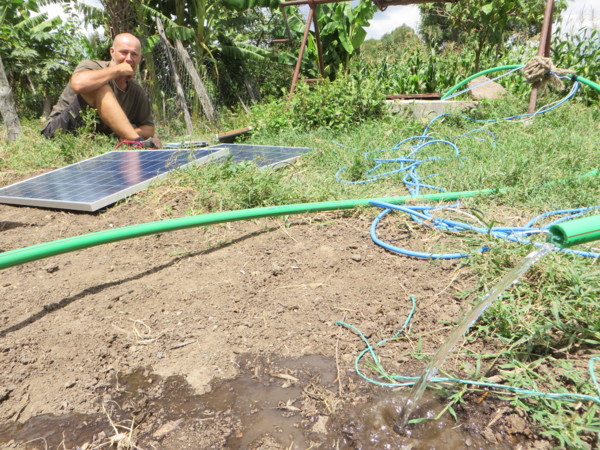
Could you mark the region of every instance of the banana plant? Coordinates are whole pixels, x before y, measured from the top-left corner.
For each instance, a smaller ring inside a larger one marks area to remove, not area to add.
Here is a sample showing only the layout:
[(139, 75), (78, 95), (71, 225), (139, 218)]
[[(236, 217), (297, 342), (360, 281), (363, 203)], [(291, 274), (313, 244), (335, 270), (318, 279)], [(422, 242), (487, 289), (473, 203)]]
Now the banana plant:
[[(325, 70), (330, 78), (334, 79), (338, 71), (346, 69), (351, 58), (357, 54), (366, 36), (365, 27), (369, 25), (369, 21), (373, 16), (377, 8), (371, 0), (360, 0), (358, 4), (354, 7), (347, 2), (324, 4), (318, 6), (318, 21), (322, 46)], [(307, 52), (303, 64), (303, 71), (306, 75), (319, 76), (316, 64), (317, 58), (317, 46), (315, 37), (312, 31), (308, 39)], [(296, 22), (289, 25), (297, 33), (303, 32), (304, 23)]]
[(17, 98), (17, 103), (22, 111), (38, 117), (43, 109), (45, 113), (49, 112), (48, 108), (63, 87), (66, 80), (81, 54), (82, 48), (80, 44), (82, 36), (76, 24), (65, 22), (59, 17), (48, 19), (47, 13), (40, 13), (40, 7), (48, 3), (29, 0), (10, 0), (0, 11), (0, 53), (5, 65), (7, 78)]

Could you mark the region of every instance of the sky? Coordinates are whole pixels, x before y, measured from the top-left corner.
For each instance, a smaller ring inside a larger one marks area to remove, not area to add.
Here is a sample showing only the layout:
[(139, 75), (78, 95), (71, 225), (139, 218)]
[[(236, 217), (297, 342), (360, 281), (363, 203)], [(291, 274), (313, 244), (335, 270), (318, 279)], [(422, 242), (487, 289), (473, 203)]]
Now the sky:
[[(416, 30), (420, 19), (419, 10), (418, 5), (410, 5), (408, 6), (390, 6), (384, 11), (378, 11), (370, 22), (370, 26), (366, 28), (367, 34), (367, 39), (379, 39), (385, 34), (404, 24), (405, 24)], [(600, 28), (600, 0), (569, 0), (568, 8), (563, 15), (563, 17), (568, 26), (574, 26), (578, 28), (583, 25), (591, 26), (593, 23)]]
[[(380, 39), (383, 35), (392, 31), (401, 25), (405, 24), (416, 30), (420, 19), (419, 9), (417, 5), (411, 5), (407, 6), (390, 6), (384, 11), (378, 11), (370, 22), (370, 26), (366, 28), (367, 34), (367, 39)], [(563, 15), (566, 30), (570, 31), (569, 26), (573, 27), (575, 30), (582, 26), (593, 26), (600, 27), (600, 0), (568, 0), (568, 8)], [(47, 7), (42, 10), (49, 10), (51, 16), (59, 14), (60, 7)], [(82, 0), (86, 3), (91, 4), (99, 4), (99, 0)]]

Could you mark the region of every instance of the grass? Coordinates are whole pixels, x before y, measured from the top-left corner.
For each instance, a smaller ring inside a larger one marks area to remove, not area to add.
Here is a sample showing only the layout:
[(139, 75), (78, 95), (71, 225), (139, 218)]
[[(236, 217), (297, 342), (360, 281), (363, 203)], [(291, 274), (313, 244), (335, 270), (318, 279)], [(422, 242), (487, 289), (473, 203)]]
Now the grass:
[[(500, 376), (504, 384), (523, 389), (559, 393), (578, 393), (598, 397), (589, 376), (588, 362), (600, 344), (600, 313), (597, 308), (600, 289), (600, 273), (597, 260), (556, 253), (552, 253), (527, 272), (519, 284), (512, 287), (500, 301), (495, 302), (472, 328), (471, 340), (492, 339), (500, 343), (501, 356), (487, 376)], [(597, 431), (600, 424), (598, 404), (591, 402), (576, 402), (536, 397), (504, 395), (506, 399), (542, 426), (543, 433), (555, 439), (561, 447), (584, 448), (597, 443)], [(471, 267), (480, 279), (475, 291), (462, 293), (469, 298), (478, 298), (490, 289), (500, 277), (531, 249), (507, 244), (495, 245), (489, 254), (475, 260)]]
[[(599, 176), (581, 178), (584, 174), (599, 168), (600, 110), (572, 101), (559, 108), (536, 118), (530, 123), (497, 123), (485, 127), (496, 135), (495, 146), (491, 145), (489, 134), (483, 132), (458, 138), (475, 126), (472, 122), (456, 117), (436, 122), (431, 131), (436, 137), (451, 139), (460, 146), (460, 158), (454, 157), (447, 146), (430, 146), (424, 154), (443, 157), (418, 167), (422, 176), (440, 173), (427, 181), (451, 191), (504, 187), (514, 188), (494, 196), (465, 199), (462, 205), (479, 210), (486, 223), (518, 225), (544, 211), (595, 205), (600, 198)], [(137, 200), (154, 204), (168, 215), (189, 214), (293, 203), (403, 195), (407, 193), (399, 175), (392, 175), (374, 183), (346, 184), (337, 182), (334, 176), (341, 167), (350, 166), (343, 176), (359, 181), (374, 164), (362, 155), (367, 151), (391, 148), (402, 139), (420, 134), (424, 124), (408, 116), (388, 116), (341, 131), (334, 129), (316, 129), (305, 131), (279, 127), (273, 131), (266, 125), (247, 139), (250, 144), (309, 146), (315, 150), (282, 171), (261, 170), (250, 163), (236, 164), (226, 163), (176, 172), (165, 181), (136, 196)], [(491, 307), (473, 327), (469, 337), (470, 342), (482, 340), (498, 342), (499, 352), (492, 367), (476, 372), (481, 377), (499, 375), (508, 385), (529, 389), (597, 395), (590, 381), (587, 362), (600, 345), (600, 273), (598, 261), (557, 253), (549, 256), (527, 273), (523, 280)], [(24, 123), (24, 136), (15, 143), (3, 142), (0, 151), (0, 182), (4, 184), (111, 150), (115, 143), (111, 138), (67, 135), (48, 141), (39, 136), (37, 123)], [(598, 444), (597, 434), (600, 427), (598, 404), (500, 394), (522, 411), (561, 447), (581, 448)], [(532, 248), (494, 241), (492, 251), (465, 261), (478, 278), (476, 288), (456, 295), (466, 300), (481, 298), (507, 270)], [(511, 98), (504, 101), (482, 105), (472, 114), (478, 118), (506, 117), (524, 112), (527, 103), (525, 98)], [(263, 118), (242, 115), (228, 117), (227, 127), (245, 126)], [(185, 192), (185, 209), (174, 211), (164, 199)], [(472, 236), (463, 238), (465, 247), (472, 246)], [(191, 138), (205, 139), (211, 134), (205, 133)], [(557, 97), (551, 93), (548, 102)]]

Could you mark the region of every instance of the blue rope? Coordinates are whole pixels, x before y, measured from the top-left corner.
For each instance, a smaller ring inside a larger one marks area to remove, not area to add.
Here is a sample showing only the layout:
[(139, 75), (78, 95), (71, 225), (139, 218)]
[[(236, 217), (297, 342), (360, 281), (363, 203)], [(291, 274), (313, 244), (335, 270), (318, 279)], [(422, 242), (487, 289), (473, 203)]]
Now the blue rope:
[[(379, 149), (363, 153), (364, 158), (373, 166), (363, 174), (363, 179), (353, 181), (342, 178), (342, 174), (352, 166), (341, 167), (335, 174), (336, 181), (347, 184), (361, 184), (370, 183), (395, 174), (404, 173), (402, 181), (411, 195), (419, 195), (422, 189), (430, 189), (445, 192), (445, 189), (429, 184), (422, 183), (423, 179), (439, 175), (434, 174), (423, 177), (419, 174), (418, 170), (423, 163), (434, 161), (440, 161), (446, 159), (440, 156), (418, 157), (417, 153), (426, 146), (435, 144), (448, 145), (454, 150), (453, 158), (460, 159), (460, 151), (457, 145), (448, 140), (436, 139), (429, 134), (430, 129), (436, 121), (448, 116), (455, 116), (475, 123), (488, 124), (525, 120), (550, 111), (558, 107), (574, 96), (580, 85), (578, 81), (574, 80), (571, 89), (567, 95), (560, 100), (547, 105), (532, 113), (523, 114), (502, 118), (484, 120), (471, 118), (467, 116), (450, 113), (440, 114), (429, 121), (420, 135), (403, 139), (390, 149)], [(476, 128), (463, 134), (453, 137), (456, 139), (466, 137), (474, 133), (486, 132), (491, 139), (492, 146), (496, 147), (496, 136), (490, 131), (483, 128)], [(402, 155), (390, 157), (384, 157), (372, 156), (385, 152), (394, 154), (404, 149), (407, 153)], [(561, 78), (572, 79), (568, 77), (561, 76)], [(481, 137), (474, 138), (483, 141)]]
[[(360, 337), (367, 347), (360, 352), (355, 360), (355, 369), (358, 375), (370, 383), (384, 387), (405, 387), (414, 385), (420, 377), (405, 376), (388, 374), (381, 364), (377, 356), (374, 348), (364, 334), (356, 327), (341, 321), (336, 321), (335, 324), (351, 329)], [(429, 382), (436, 383), (457, 383), (508, 391), (521, 395), (528, 395), (561, 400), (576, 401), (592, 401), (600, 404), (600, 387), (595, 372), (595, 362), (600, 360), (600, 355), (590, 357), (588, 366), (591, 379), (598, 395), (594, 396), (574, 393), (550, 393), (504, 385), (456, 378), (440, 377), (433, 377)], [(375, 369), (383, 379), (394, 380), (391, 382), (385, 382), (374, 379), (364, 374), (360, 369), (360, 365), (361, 359), (369, 352), (375, 364)], [(402, 326), (392, 337), (378, 342), (375, 346), (380, 347), (389, 341), (397, 339), (404, 331), (408, 326), (416, 309), (416, 301), (414, 296), (409, 296), (412, 304), (411, 310)]]
[[(434, 216), (431, 212), (441, 209), (448, 209), (448, 207), (398, 205), (374, 201), (369, 204), (383, 209), (372, 222), (370, 230), (371, 237), (374, 242), (387, 250), (414, 258), (431, 259), (454, 259), (467, 257), (473, 254), (480, 253), (490, 250), (490, 246), (484, 246), (472, 252), (448, 253), (433, 253), (414, 251), (392, 245), (381, 240), (377, 235), (377, 226), (384, 217), (393, 210), (401, 211), (409, 214), (412, 219), (421, 224), (426, 221), (432, 224), (436, 229), (455, 232), (469, 231), (481, 234), (487, 234), (502, 239), (523, 244), (532, 244), (539, 247), (544, 243), (530, 241), (527, 236), (548, 232), (550, 226), (579, 217), (588, 212), (596, 209), (600, 209), (600, 205), (566, 210), (546, 212), (532, 219), (524, 227), (478, 227), (462, 222)], [(598, 258), (600, 253), (569, 249), (562, 249), (556, 248), (556, 251), (587, 257)], [(535, 223), (541, 219), (562, 214), (563, 216), (543, 226), (535, 227)]]
[[(372, 222), (370, 231), (373, 241), (387, 250), (418, 258), (437, 259), (452, 259), (466, 257), (474, 253), (481, 253), (489, 250), (490, 246), (484, 246), (472, 252), (440, 253), (421, 252), (400, 248), (384, 242), (377, 235), (377, 226), (382, 219), (393, 210), (405, 212), (416, 222), (422, 224), (426, 221), (441, 230), (457, 232), (470, 231), (524, 244), (543, 245), (539, 242), (534, 242), (526, 238), (531, 235), (548, 232), (549, 226), (578, 217), (600, 206), (547, 212), (534, 217), (523, 227), (478, 227), (465, 223), (434, 216), (432, 212), (441, 209), (448, 209), (448, 207), (395, 205), (383, 202), (372, 202), (370, 204), (384, 209)], [(341, 174), (351, 166), (340, 168), (335, 175), (337, 181), (349, 184), (362, 184), (372, 182), (394, 174), (403, 173), (402, 181), (412, 195), (419, 195), (421, 189), (431, 189), (444, 192), (444, 188), (422, 183), (423, 179), (438, 175), (432, 174), (422, 178), (418, 172), (419, 167), (426, 162), (444, 160), (439, 156), (417, 158), (416, 154), (426, 146), (436, 144), (449, 145), (454, 151), (454, 158), (460, 158), (459, 148), (452, 142), (434, 138), (428, 134), (429, 130), (436, 121), (454, 114), (446, 113), (434, 117), (426, 126), (420, 136), (415, 136), (402, 140), (391, 149), (365, 152), (364, 157), (375, 165), (365, 173), (363, 180), (351, 181), (342, 179)], [(340, 325), (352, 330), (360, 336), (367, 347), (358, 354), (354, 364), (357, 374), (370, 383), (385, 387), (402, 387), (414, 385), (419, 378), (388, 374), (382, 366), (373, 346), (359, 329), (342, 321), (337, 321), (335, 325)], [(589, 365), (590, 377), (598, 395), (594, 396), (571, 393), (548, 393), (497, 384), (455, 378), (433, 377), (430, 381), (435, 383), (446, 382), (466, 384), (494, 389), (509, 391), (521, 395), (528, 395), (570, 401), (592, 401), (600, 404), (600, 386), (595, 374), (595, 362), (600, 360), (599, 355), (590, 358)], [(514, 121), (531, 118), (555, 109), (574, 96), (580, 85), (575, 79), (571, 89), (563, 99), (545, 106), (533, 113), (517, 115), (499, 119), (479, 120), (464, 116), (458, 116), (473, 122), (486, 124)], [(375, 365), (374, 369), (384, 379), (393, 380), (390, 382), (383, 382), (369, 377), (360, 371), (360, 361), (369, 352)], [(375, 347), (380, 347), (387, 342), (398, 338), (408, 326), (416, 308), (416, 299), (411, 295), (412, 308), (403, 325), (392, 337), (378, 342)], [(484, 128), (476, 128), (456, 137), (461, 138), (476, 133), (485, 132), (491, 139), (492, 146), (496, 146), (496, 136), (490, 131)], [(588, 252), (557, 248), (557, 250), (567, 253), (596, 258), (600, 257), (600, 253)], [(409, 151), (404, 155), (386, 158), (373, 156), (384, 152), (393, 153), (407, 147)], [(561, 216), (552, 222), (542, 226), (535, 226), (537, 221), (551, 216)], [(494, 80), (520, 69), (518, 68), (493, 79)], [(389, 164), (394, 165), (390, 171), (383, 168)], [(453, 97), (469, 90), (470, 88), (453, 95)], [(480, 136), (475, 138), (484, 141)]]

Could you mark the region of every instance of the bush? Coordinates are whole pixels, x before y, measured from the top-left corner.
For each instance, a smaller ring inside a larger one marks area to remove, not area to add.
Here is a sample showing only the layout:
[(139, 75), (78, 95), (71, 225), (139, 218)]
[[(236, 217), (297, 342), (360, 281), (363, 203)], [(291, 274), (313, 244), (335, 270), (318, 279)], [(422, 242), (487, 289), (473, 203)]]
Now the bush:
[(330, 129), (337, 128), (347, 129), (356, 124), (379, 117), (383, 114), (384, 96), (377, 91), (375, 83), (368, 79), (357, 80), (345, 74), (332, 82), (326, 81), (313, 87), (306, 84), (300, 84), (290, 102), (290, 111), (294, 127), (300, 129), (322, 127)]
[(253, 115), (257, 125), (257, 129), (266, 128), (272, 129), (293, 128), (299, 130), (306, 130), (315, 128), (338, 129), (348, 129), (352, 126), (383, 115), (384, 96), (377, 91), (375, 83), (370, 80), (357, 80), (347, 75), (339, 76), (335, 81), (324, 81), (316, 85), (299, 84), (291, 100), (277, 100), (265, 105), (257, 105), (253, 110)]

